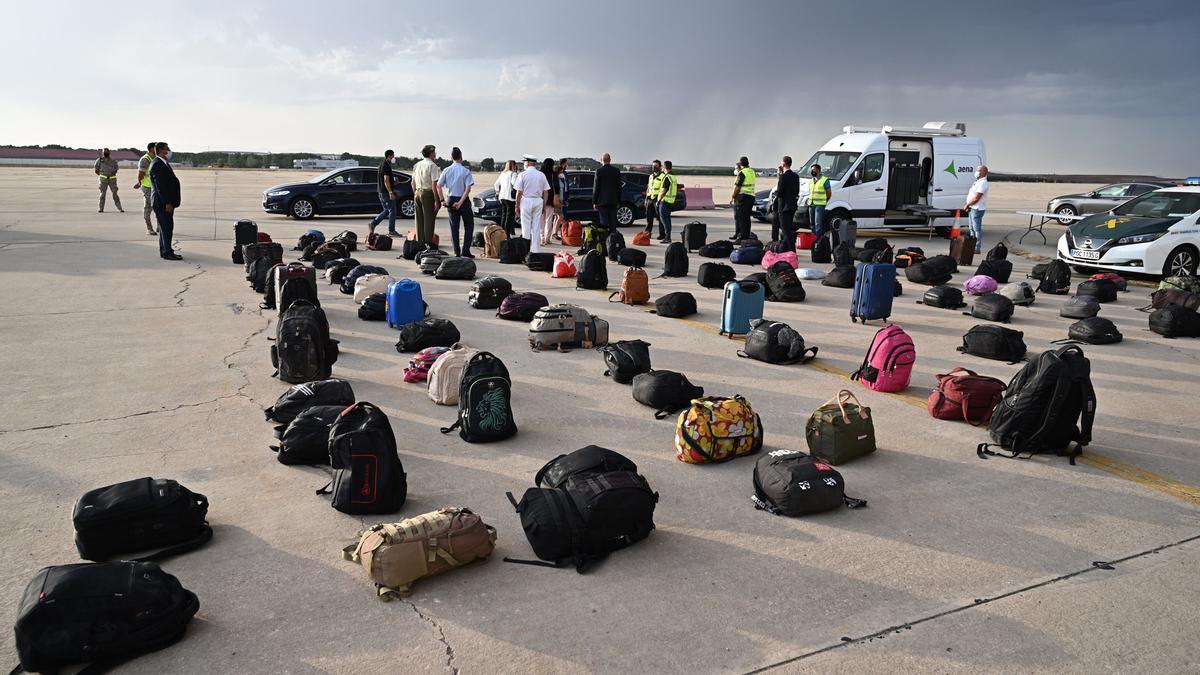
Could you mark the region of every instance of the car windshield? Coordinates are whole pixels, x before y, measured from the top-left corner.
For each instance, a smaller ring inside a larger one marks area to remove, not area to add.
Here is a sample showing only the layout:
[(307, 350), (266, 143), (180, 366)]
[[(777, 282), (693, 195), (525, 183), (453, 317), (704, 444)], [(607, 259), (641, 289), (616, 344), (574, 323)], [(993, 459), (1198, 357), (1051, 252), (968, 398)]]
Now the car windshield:
[(1115, 215), (1161, 218), (1182, 218), (1200, 210), (1200, 193), (1161, 191), (1156, 191), (1140, 196), (1112, 210)]
[(821, 165), (822, 174), (832, 181), (840, 181), (862, 153), (852, 152), (833, 152), (819, 151), (810, 158), (805, 164), (801, 165), (803, 170), (802, 175), (807, 176), (813, 164)]
[(333, 176), (339, 172), (345, 170), (342, 168), (336, 168), (321, 174), (313, 178), (308, 181), (309, 183), (318, 184), (329, 178)]

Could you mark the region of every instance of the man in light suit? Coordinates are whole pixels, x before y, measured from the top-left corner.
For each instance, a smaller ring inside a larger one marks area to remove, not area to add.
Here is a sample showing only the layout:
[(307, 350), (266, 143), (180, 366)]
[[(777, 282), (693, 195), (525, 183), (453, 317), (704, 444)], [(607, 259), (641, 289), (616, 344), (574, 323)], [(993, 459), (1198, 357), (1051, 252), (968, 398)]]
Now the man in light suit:
[(156, 159), (151, 163), (150, 176), (153, 187), (153, 209), (158, 223), (160, 255), (164, 260), (183, 260), (181, 256), (172, 251), (173, 226), (173, 214), (181, 202), (180, 183), (168, 162), (170, 151), (168, 144), (164, 142), (158, 142), (155, 147)]

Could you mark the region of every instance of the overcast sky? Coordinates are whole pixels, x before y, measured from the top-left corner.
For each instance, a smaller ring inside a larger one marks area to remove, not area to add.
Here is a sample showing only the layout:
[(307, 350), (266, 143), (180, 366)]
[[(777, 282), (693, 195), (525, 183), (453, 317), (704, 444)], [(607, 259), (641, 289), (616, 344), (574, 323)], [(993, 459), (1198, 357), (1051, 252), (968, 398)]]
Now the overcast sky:
[(731, 164), (743, 153), (757, 166), (774, 166), (782, 153), (804, 159), (845, 125), (918, 125), (929, 120), (962, 121), (986, 142), (993, 171), (1136, 172), (1173, 176), (1200, 175), (1200, 1), (977, 1), (973, 0), (661, 1), (547, 2), (542, 10), (517, 11), (536, 2), (307, 2), (71, 2), (6, 4), (0, 54), (0, 143), (132, 146), (163, 138), (182, 151), (213, 149), (377, 153), (387, 146), (412, 156), (426, 143), (461, 146), (468, 158), (613, 154), (615, 161), (641, 162), (656, 156), (683, 164)]

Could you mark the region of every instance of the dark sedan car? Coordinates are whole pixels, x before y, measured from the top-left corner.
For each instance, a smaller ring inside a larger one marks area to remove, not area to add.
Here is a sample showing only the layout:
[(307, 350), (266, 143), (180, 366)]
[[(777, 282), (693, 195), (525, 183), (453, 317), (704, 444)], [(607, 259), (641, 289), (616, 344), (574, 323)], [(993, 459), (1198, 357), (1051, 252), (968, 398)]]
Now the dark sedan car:
[(756, 191), (754, 207), (752, 211), (753, 216), (760, 222), (770, 222), (772, 217), (771, 212), (773, 208), (773, 189), (765, 189)]
[[(568, 192), (564, 207), (564, 216), (569, 219), (584, 221), (596, 221), (598, 215), (591, 202), (594, 177), (594, 172), (567, 170)], [(620, 226), (630, 226), (634, 221), (645, 217), (645, 192), (649, 178), (648, 174), (635, 172), (622, 172), (622, 197), (617, 212), (617, 220)], [(493, 189), (489, 188), (480, 192), (472, 198), (473, 209), (477, 217), (496, 222), (500, 220), (499, 202)]]
[[(334, 169), (305, 182), (274, 186), (264, 191), (262, 204), (264, 211), (307, 220), (315, 216), (378, 213), (381, 209), (377, 187), (378, 169), (371, 167), (352, 167)], [(395, 171), (397, 202), (397, 215), (404, 218), (413, 218), (415, 214), (415, 204), (410, 175)]]

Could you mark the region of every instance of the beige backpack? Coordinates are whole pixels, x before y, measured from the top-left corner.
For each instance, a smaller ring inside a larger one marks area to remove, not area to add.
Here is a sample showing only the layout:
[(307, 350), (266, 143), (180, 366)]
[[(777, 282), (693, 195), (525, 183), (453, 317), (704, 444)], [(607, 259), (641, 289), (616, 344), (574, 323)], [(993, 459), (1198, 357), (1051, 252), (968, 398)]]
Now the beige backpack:
[(502, 227), (494, 223), (490, 223), (484, 230), (484, 256), (488, 258), (499, 258), (500, 243), (507, 239), (507, 235)]
[(498, 533), (469, 509), (450, 507), (427, 513), (395, 523), (381, 523), (361, 533), (357, 542), (343, 548), (343, 558), (349, 561), (360, 563), (376, 586), (378, 596), (385, 601), (409, 595), (411, 583), (423, 578), (434, 576), (479, 560), (487, 559), (494, 549)]
[(366, 274), (359, 278), (355, 281), (353, 297), (354, 302), (360, 304), (369, 296), (376, 293), (386, 293), (390, 284), (397, 280), (390, 275), (380, 274)]
[(436, 404), (453, 406), (459, 404), (459, 387), (466, 364), (478, 350), (467, 347), (459, 343), (455, 343), (449, 351), (439, 356), (429, 370), (428, 375), (428, 395)]

